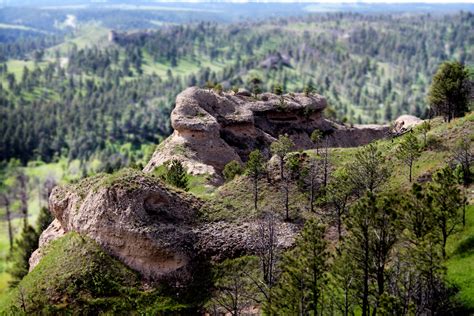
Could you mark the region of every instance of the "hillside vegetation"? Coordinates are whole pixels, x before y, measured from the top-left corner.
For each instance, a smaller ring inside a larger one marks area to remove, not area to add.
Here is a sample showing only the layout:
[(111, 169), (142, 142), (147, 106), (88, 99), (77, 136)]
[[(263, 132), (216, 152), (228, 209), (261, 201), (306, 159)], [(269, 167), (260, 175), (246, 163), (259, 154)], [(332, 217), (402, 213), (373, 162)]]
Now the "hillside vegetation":
[(133, 151), (141, 145), (154, 144), (170, 133), (168, 119), (176, 94), (188, 86), (220, 83), (226, 89), (241, 87), (251, 88), (249, 81), (256, 76), (263, 81), (262, 89), (270, 92), (277, 83), (287, 92), (302, 91), (305, 85), (311, 84), (317, 92), (327, 97), (332, 108), (330, 114), (350, 123), (373, 122), (388, 122), (404, 112), (422, 116), (426, 113), (425, 97), (432, 75), (442, 61), (453, 58), (469, 64), (473, 61), (471, 31), (474, 21), (471, 13), (462, 13), (451, 16), (370, 16), (355, 14), (330, 14), (262, 22), (225, 25), (206, 23), (167, 27), (150, 33), (119, 34), (115, 44), (105, 41), (106, 28), (96, 25), (84, 25), (74, 33), (74, 37), (57, 46), (41, 38), (33, 45), (20, 39), (14, 43), (2, 44), (5, 49), (12, 47), (0, 69), (0, 116), (6, 124), (2, 124), (0, 146), (1, 160), (20, 156), (23, 162), (38, 158), (48, 162), (59, 156), (88, 160), (93, 156), (106, 160), (115, 168), (129, 164), (134, 160), (117, 152), (110, 144), (131, 144)]
[[(186, 303), (177, 298), (166, 297), (167, 293), (156, 290), (142, 290), (138, 276), (99, 250), (94, 242), (71, 232), (48, 246), (46, 255), (37, 267), (21, 281), (19, 286), (6, 294), (3, 299), (4, 312), (19, 311), (25, 307), (27, 311), (70, 312), (87, 310), (91, 312), (124, 310), (147, 311), (176, 311), (186, 308)], [(213, 192), (206, 189), (205, 181), (190, 181), (190, 191), (204, 199), (205, 203), (200, 212), (200, 219), (206, 222), (219, 221), (241, 222), (260, 219), (264, 213), (270, 212), (279, 220), (283, 220), (285, 215), (282, 191), (278, 180), (272, 180), (272, 176), (260, 179), (261, 189), (258, 202), (259, 210), (253, 211), (251, 180), (247, 176), (241, 175), (223, 185)], [(447, 249), (447, 259), (439, 264), (447, 269), (446, 279), (454, 294), (449, 300), (449, 305), (436, 307), (471, 311), (474, 307), (472, 300), (473, 282), (471, 275), (472, 245), (474, 211), (472, 204), (472, 186), (466, 189), (470, 206), (466, 210), (466, 225), (458, 225), (456, 233), (448, 238)], [(431, 121), (432, 127), (427, 136), (428, 142), (414, 168), (414, 181), (425, 181), (451, 160), (453, 150), (458, 140), (471, 136), (474, 125), (474, 114), (470, 113), (465, 117), (454, 120), (448, 124), (437, 118)], [(325, 200), (322, 188), (318, 189), (315, 213), (310, 212), (308, 191), (296, 179), (291, 181), (290, 195), (291, 221), (298, 223), (317, 220), (325, 223), (328, 227), (326, 238), (331, 245), (330, 250), (338, 261), (342, 241), (338, 241), (332, 205)], [(376, 144), (392, 174), (382, 185), (381, 190), (407, 195), (411, 189), (406, 168), (395, 156), (395, 150), (407, 135), (396, 138), (379, 141)], [(219, 297), (219, 289), (227, 283), (226, 275), (231, 276), (233, 267), (237, 266), (259, 276), (259, 269), (254, 257), (244, 257), (219, 264), (217, 268), (216, 288), (211, 290), (214, 298)], [(337, 170), (350, 164), (359, 148), (329, 149), (330, 171), (329, 183), (338, 177)], [(351, 210), (344, 222), (344, 230), (352, 231), (346, 225), (356, 204), (356, 199), (350, 199)], [(219, 300), (212, 299), (207, 304), (220, 310)], [(312, 150), (306, 154), (317, 159), (322, 155)], [(102, 176), (105, 181), (115, 181), (116, 176)], [(279, 270), (285, 272), (284, 259), (280, 259)], [(423, 138), (419, 131), (412, 131), (421, 143)], [(247, 306), (248, 302), (242, 299), (240, 308)], [(274, 284), (275, 295), (279, 295), (278, 285)], [(261, 299), (261, 292), (257, 291), (255, 297)], [(328, 301), (324, 304), (330, 304), (330, 297), (326, 294)], [(337, 284), (330, 280), (329, 287)], [(341, 297), (333, 296), (335, 302)], [(277, 254), (279, 259), (285, 254)]]

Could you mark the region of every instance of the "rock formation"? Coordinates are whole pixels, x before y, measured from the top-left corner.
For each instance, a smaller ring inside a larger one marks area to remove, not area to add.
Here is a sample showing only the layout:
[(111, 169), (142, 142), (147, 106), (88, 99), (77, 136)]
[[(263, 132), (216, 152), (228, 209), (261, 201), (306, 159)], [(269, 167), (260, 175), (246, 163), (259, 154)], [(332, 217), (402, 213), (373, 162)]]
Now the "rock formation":
[(171, 115), (171, 123), (175, 132), (159, 146), (144, 170), (146, 172), (151, 172), (166, 161), (172, 159), (180, 159), (191, 174), (209, 174), (219, 176), (225, 165), (232, 160), (244, 162), (251, 151), (258, 148), (268, 157), (270, 144), (281, 134), (289, 134), (298, 149), (308, 149), (314, 147), (309, 137), (315, 129), (320, 129), (328, 138), (330, 146), (352, 147), (366, 144), (373, 140), (385, 137), (389, 130), (389, 126), (359, 126), (349, 127), (325, 119), (322, 113), (327, 105), (325, 98), (317, 94), (306, 96), (300, 93), (279, 96), (269, 93), (260, 94), (258, 101), (246, 92), (218, 94), (214, 92), (193, 87), (187, 89), (177, 96), (176, 105)]
[[(39, 249), (30, 257), (30, 269), (34, 268), (41, 258), (46, 245), (52, 240), (70, 231), (74, 231), (94, 239), (104, 250), (135, 270), (140, 272), (145, 278), (153, 280), (172, 280), (176, 282), (186, 283), (192, 276), (192, 272), (197, 260), (220, 260), (255, 252), (258, 240), (254, 237), (259, 226), (254, 222), (234, 223), (227, 222), (205, 223), (199, 221), (198, 212), (202, 205), (200, 200), (189, 194), (169, 188), (156, 178), (132, 169), (125, 169), (112, 176), (102, 175), (82, 180), (79, 184), (57, 187), (53, 190), (49, 203), (50, 210), (56, 219), (41, 236)], [(281, 228), (278, 238), (280, 247), (290, 247), (298, 230), (295, 224), (278, 222)]]
[(423, 122), (424, 121), (415, 116), (411, 115), (401, 115), (394, 121), (393, 128), (394, 132), (399, 134), (407, 131), (415, 127)]

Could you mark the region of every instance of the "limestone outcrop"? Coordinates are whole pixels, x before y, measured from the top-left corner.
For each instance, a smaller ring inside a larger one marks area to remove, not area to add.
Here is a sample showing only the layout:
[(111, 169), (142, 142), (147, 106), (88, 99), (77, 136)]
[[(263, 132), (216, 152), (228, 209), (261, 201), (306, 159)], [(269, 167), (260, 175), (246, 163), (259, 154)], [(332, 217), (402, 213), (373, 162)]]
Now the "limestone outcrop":
[[(232, 223), (223, 221), (214, 223), (200, 222), (198, 213), (203, 204), (199, 199), (189, 194), (169, 188), (157, 178), (132, 169), (124, 169), (117, 174), (97, 176), (83, 180), (77, 184), (57, 187), (53, 191), (48, 204), (55, 220), (41, 236), (39, 249), (30, 257), (31, 270), (39, 262), (48, 243), (70, 231), (74, 231), (94, 239), (104, 250), (118, 259), (150, 280), (169, 280), (183, 284), (190, 280), (197, 262), (204, 260), (220, 260), (246, 254), (254, 253), (258, 246), (255, 236), (258, 226), (255, 222)], [(280, 247), (285, 248), (291, 246), (298, 229), (294, 224), (280, 222), (282, 229), (278, 237)]]
[(323, 118), (323, 111), (328, 104), (323, 96), (316, 94), (306, 95), (301, 93), (278, 95), (267, 93), (260, 94), (258, 100), (247, 93), (218, 93), (193, 87), (185, 90), (177, 96), (176, 105), (171, 115), (171, 123), (174, 130), (172, 135), (159, 145), (152, 158), (143, 170), (147, 172), (151, 172), (166, 161), (172, 159), (180, 159), (191, 174), (209, 174), (219, 176), (225, 165), (232, 160), (244, 162), (252, 150), (259, 149), (269, 157), (270, 144), (282, 134), (288, 134), (294, 142), (297, 149), (308, 149), (314, 147), (309, 137), (315, 129), (321, 130), (328, 138), (330, 146), (350, 147), (362, 145), (387, 136), (389, 126), (360, 126), (348, 127)]

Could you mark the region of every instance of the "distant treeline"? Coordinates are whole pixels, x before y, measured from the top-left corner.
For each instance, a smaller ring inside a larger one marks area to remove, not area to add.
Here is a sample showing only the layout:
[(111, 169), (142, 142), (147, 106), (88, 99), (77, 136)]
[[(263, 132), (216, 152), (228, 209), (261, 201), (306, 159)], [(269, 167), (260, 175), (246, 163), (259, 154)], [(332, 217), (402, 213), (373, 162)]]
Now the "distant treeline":
[[(455, 59), (468, 64), (473, 64), (474, 16), (470, 13), (441, 16), (419, 15), (408, 16), (347, 14), (337, 13), (300, 18), (276, 19), (264, 22), (223, 25), (208, 22), (177, 26), (168, 26), (144, 36), (136, 36), (114, 44), (84, 49), (74, 47), (61, 53), (50, 50), (46, 57), (43, 49), (56, 43), (58, 37), (38, 36), (33, 39), (23, 38), (0, 45), (0, 50), (9, 58), (26, 58), (34, 60), (18, 76), (18, 70), (9, 69), (8, 61), (0, 65), (0, 160), (18, 158), (25, 162), (34, 159), (49, 161), (56, 156), (85, 159), (102, 150), (107, 143), (132, 143), (134, 147), (144, 143), (157, 143), (160, 138), (170, 133), (169, 117), (176, 95), (188, 86), (205, 86), (206, 82), (221, 83), (225, 90), (234, 87), (249, 87), (250, 77), (258, 76), (263, 81), (262, 90), (270, 90), (280, 84), (285, 92), (300, 91), (310, 82), (317, 92), (326, 96), (338, 119), (356, 123), (389, 121), (401, 114), (408, 113), (423, 116), (426, 112), (426, 92), (436, 69), (443, 60)], [(285, 56), (290, 62), (291, 68), (279, 63), (263, 68), (260, 63), (269, 56)], [(157, 64), (169, 70), (158, 75), (155, 71)]]

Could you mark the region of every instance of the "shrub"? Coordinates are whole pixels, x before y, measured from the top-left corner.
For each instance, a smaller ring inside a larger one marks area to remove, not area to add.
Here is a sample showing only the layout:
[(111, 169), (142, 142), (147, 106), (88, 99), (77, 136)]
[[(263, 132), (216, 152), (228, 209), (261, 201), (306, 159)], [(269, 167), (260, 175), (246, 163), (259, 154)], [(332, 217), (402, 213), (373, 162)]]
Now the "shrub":
[(165, 162), (164, 166), (166, 170), (163, 176), (163, 180), (169, 184), (187, 191), (188, 189), (188, 176), (185, 168), (179, 160), (173, 159), (173, 160)]
[(441, 138), (435, 135), (428, 135), (427, 137), (426, 144), (426, 148), (432, 150), (436, 151), (439, 150), (443, 150), (444, 148), (444, 146)]
[(234, 179), (236, 177), (234, 176), (240, 175), (243, 173), (243, 169), (239, 162), (238, 162), (234, 160), (230, 162), (224, 167), (223, 174), (226, 181), (230, 181)]

